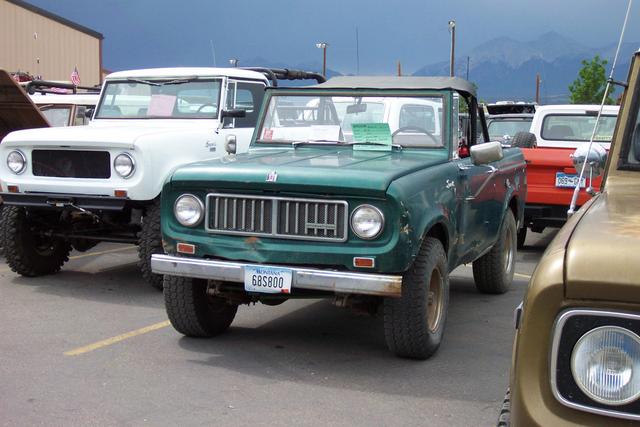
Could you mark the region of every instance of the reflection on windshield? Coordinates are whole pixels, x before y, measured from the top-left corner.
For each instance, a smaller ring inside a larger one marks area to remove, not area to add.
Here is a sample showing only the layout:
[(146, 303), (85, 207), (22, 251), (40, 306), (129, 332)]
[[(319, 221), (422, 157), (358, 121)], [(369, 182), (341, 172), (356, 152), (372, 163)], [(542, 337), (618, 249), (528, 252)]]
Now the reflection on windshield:
[(386, 139), (393, 144), (409, 147), (443, 147), (442, 116), (443, 98), (438, 96), (422, 97), (392, 96), (376, 97), (360, 96), (274, 95), (270, 100), (259, 134), (259, 142), (295, 143), (306, 142), (335, 143), (376, 143)]
[(43, 114), (46, 118), (50, 125), (55, 127), (68, 126), (71, 112), (71, 107), (66, 106), (64, 107), (59, 107), (43, 108), (42, 111)]
[(489, 134), (492, 141), (496, 138), (502, 138), (507, 135), (513, 137), (516, 133), (521, 132), (529, 132), (531, 124), (531, 120), (492, 120), (488, 125)]
[(207, 81), (183, 79), (157, 80), (132, 79), (125, 82), (108, 82), (96, 113), (96, 118), (122, 119), (139, 118), (186, 119), (199, 118), (216, 118), (218, 114), (218, 108), (220, 92), (220, 80), (211, 80)]

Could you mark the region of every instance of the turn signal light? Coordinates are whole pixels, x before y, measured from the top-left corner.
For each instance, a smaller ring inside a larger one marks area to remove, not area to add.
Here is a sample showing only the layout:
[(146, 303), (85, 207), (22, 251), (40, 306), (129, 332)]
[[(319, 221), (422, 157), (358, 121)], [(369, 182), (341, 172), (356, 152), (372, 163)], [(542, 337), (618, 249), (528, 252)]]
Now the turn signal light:
[(177, 252), (179, 253), (188, 254), (192, 255), (195, 254), (195, 245), (191, 244), (183, 243), (178, 243), (177, 246)]
[(366, 268), (373, 268), (375, 265), (375, 258), (355, 257), (353, 259), (353, 264), (355, 267)]
[(8, 192), (14, 193), (18, 193), (19, 191), (19, 190), (18, 186), (14, 185), (8, 185)]
[(127, 193), (128, 194), (126, 190), (115, 190), (114, 192), (114, 196), (116, 197), (120, 197), (122, 198), (127, 197)]

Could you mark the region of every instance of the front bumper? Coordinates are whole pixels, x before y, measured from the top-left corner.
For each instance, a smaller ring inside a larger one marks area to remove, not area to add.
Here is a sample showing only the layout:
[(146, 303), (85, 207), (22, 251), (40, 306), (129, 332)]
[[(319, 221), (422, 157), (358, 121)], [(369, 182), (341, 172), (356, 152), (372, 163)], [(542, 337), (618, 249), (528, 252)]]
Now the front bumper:
[[(292, 288), (307, 289), (339, 293), (372, 295), (397, 298), (401, 296), (402, 275), (387, 275), (304, 268), (285, 266), (292, 270)], [(267, 266), (247, 263), (172, 256), (159, 254), (152, 256), (151, 266), (154, 273), (159, 274), (242, 283), (244, 282), (244, 267), (249, 266)]]
[(38, 193), (0, 193), (0, 195), (5, 205), (29, 207), (42, 208), (63, 208), (68, 206), (72, 206), (89, 210), (102, 210), (119, 211), (123, 210), (128, 200), (127, 198), (120, 198), (105, 196), (79, 195), (73, 194)]

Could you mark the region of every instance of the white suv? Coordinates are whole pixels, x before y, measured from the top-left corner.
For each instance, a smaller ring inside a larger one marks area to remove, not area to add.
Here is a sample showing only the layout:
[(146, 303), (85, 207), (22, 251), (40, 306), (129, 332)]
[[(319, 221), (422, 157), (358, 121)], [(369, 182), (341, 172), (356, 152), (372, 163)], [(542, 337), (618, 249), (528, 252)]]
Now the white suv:
[(226, 152), (247, 151), (266, 86), (280, 78), (292, 79), (303, 78), (324, 79), (317, 74), (282, 70), (252, 70), (232, 68), (165, 68), (116, 72), (106, 77), (92, 121), (88, 126), (24, 130), (7, 134), (0, 146), (0, 176), (4, 206), (0, 223), (0, 237), (4, 244), (7, 262), (13, 271), (25, 276), (35, 276), (57, 272), (68, 257), (71, 248), (84, 251), (103, 241), (139, 244), (140, 267), (145, 278), (156, 288), (162, 289), (162, 277), (151, 273), (150, 258), (153, 253), (163, 253), (160, 230), (159, 195), (165, 179), (173, 169), (182, 164), (223, 156)]

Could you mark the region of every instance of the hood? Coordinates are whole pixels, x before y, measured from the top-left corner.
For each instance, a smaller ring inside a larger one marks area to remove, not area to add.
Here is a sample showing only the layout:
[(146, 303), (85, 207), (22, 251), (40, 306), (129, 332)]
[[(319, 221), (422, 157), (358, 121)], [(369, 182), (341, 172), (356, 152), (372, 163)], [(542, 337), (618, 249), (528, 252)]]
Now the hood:
[(8, 134), (13, 131), (24, 129), (48, 127), (50, 126), (47, 120), (25, 92), (13, 78), (5, 70), (0, 70), (0, 141)]
[(640, 262), (638, 262), (640, 251), (640, 188), (636, 185), (627, 185), (623, 187), (611, 186), (594, 200), (575, 228), (567, 247), (565, 278), (567, 298), (590, 299), (640, 303)]
[(190, 125), (181, 119), (178, 123), (166, 123), (168, 120), (149, 120), (139, 121), (128, 121), (127, 125), (115, 124), (109, 126), (103, 124), (96, 126), (53, 127), (48, 129), (32, 129), (14, 132), (6, 137), (3, 143), (8, 144), (40, 146), (55, 146), (72, 144), (81, 148), (85, 142), (92, 146), (130, 147), (142, 138), (153, 137), (160, 134), (170, 136), (172, 132), (178, 137), (183, 137), (184, 133), (204, 129), (213, 133), (215, 128), (211, 121)]
[(177, 169), (172, 176), (172, 185), (187, 187), (197, 182), (210, 188), (213, 184), (226, 188), (284, 191), (322, 192), (329, 190), (333, 193), (354, 195), (377, 193), (381, 198), (393, 180), (419, 169), (448, 161), (442, 150), (364, 151), (353, 151), (352, 147), (332, 147), (267, 148), (252, 149), (249, 153), (208, 161), (190, 164)]

